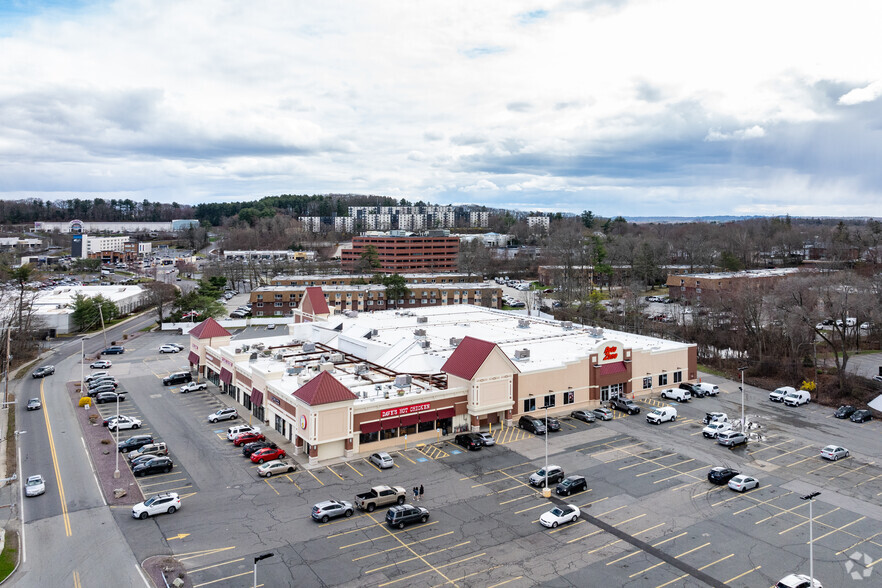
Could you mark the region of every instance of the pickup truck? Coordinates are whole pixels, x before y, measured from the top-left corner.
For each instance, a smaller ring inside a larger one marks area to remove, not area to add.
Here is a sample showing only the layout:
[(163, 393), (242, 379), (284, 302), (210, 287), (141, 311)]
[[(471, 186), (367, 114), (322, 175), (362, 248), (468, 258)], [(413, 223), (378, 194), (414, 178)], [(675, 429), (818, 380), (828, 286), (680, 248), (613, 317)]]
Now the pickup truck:
[(610, 407), (618, 410), (626, 412), (629, 414), (636, 414), (640, 413), (640, 407), (632, 400), (624, 397), (616, 396), (612, 396), (609, 401)]
[(130, 452), (127, 457), (131, 461), (139, 457), (146, 455), (150, 455), (163, 456), (168, 454), (167, 444), (164, 442), (157, 442), (144, 445), (138, 449)]
[(404, 503), (406, 498), (406, 491), (403, 487), (380, 485), (372, 488), (369, 492), (356, 495), (355, 500), (355, 505), (358, 509), (372, 512), (378, 507), (396, 504), (400, 505)]

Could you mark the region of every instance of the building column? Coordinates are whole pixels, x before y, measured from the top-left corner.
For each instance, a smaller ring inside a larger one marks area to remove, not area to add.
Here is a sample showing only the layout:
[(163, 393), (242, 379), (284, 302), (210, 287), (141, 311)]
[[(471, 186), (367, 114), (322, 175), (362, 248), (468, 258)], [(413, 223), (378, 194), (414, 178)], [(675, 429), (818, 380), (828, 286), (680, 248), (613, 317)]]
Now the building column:
[(309, 465), (317, 465), (318, 461), (318, 447), (315, 445), (310, 445), (309, 450)]
[(509, 409), (504, 412), (504, 420), (505, 426), (510, 427), (514, 426), (513, 425), (512, 411), (513, 410)]
[(354, 446), (354, 440), (351, 438), (349, 438), (344, 440), (344, 454), (346, 458), (351, 458), (354, 452), (353, 450)]
[(294, 443), (294, 455), (299, 455), (303, 452), (304, 448), (304, 443), (303, 439), (295, 434)]
[(480, 417), (475, 415), (470, 415), (470, 432), (478, 432), (480, 429)]

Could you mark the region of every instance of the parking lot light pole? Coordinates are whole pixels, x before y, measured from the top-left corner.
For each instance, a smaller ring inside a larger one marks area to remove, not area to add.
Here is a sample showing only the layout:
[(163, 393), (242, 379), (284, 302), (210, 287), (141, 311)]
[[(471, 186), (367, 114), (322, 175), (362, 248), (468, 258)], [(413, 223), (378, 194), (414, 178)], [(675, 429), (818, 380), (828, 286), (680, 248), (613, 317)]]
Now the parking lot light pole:
[(116, 403), (117, 411), (116, 409), (115, 433), (117, 448), (115, 460), (115, 470), (113, 476), (115, 479), (120, 477), (119, 464), (119, 453), (120, 453), (118, 445), (119, 445), (119, 399), (120, 397), (118, 393), (116, 399)]
[[(547, 499), (550, 495), (550, 491), (548, 487), (548, 440), (549, 434), (548, 411), (548, 407), (547, 398), (543, 407), (545, 410), (545, 425), (546, 429), (545, 434), (545, 482), (543, 492), (543, 496)], [(550, 389), (549, 394), (553, 393)]]
[(257, 588), (258, 584), (257, 583), (257, 563), (262, 560), (268, 558), (275, 556), (273, 553), (266, 553), (261, 555), (254, 557), (253, 568), (253, 588)]
[(746, 434), (747, 429), (745, 419), (745, 407), (744, 400), (745, 402), (744, 379), (744, 371), (746, 371), (747, 367), (739, 367), (738, 370), (740, 372), (741, 380), (741, 429), (742, 433)]
[(813, 499), (820, 495), (820, 492), (814, 492), (800, 498), (809, 501), (809, 533), (810, 537), (809, 544), (809, 575), (812, 588), (816, 586), (813, 570), (813, 539), (812, 524), (813, 514), (812, 509)]

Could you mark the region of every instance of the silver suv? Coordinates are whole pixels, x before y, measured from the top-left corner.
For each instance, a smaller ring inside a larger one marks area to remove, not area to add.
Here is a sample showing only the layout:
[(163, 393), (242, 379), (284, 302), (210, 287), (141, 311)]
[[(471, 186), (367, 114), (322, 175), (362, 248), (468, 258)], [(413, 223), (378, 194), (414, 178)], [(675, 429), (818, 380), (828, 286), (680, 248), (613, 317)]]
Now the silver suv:
[(734, 431), (730, 431), (718, 434), (717, 439), (718, 444), (725, 446), (732, 447), (739, 444), (747, 443), (747, 438), (743, 433)]
[[(563, 480), (565, 476), (563, 469), (560, 466), (552, 465), (547, 466), (547, 478), (548, 484), (557, 483)], [(529, 483), (533, 486), (544, 486), (546, 481), (546, 469), (544, 468), (532, 474), (529, 478)]]

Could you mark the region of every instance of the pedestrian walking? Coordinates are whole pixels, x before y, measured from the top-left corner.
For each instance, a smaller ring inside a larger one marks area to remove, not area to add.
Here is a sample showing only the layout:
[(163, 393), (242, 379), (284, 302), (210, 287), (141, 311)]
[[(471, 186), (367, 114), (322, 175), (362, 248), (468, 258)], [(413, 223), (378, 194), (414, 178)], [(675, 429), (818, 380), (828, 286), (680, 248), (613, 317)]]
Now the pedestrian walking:
[(419, 492), (420, 500), (421, 500), (424, 493), (424, 488), (422, 484), (421, 484), (419, 488)]
[(419, 489), (417, 487), (413, 487), (413, 495), (415, 502), (418, 498)]

